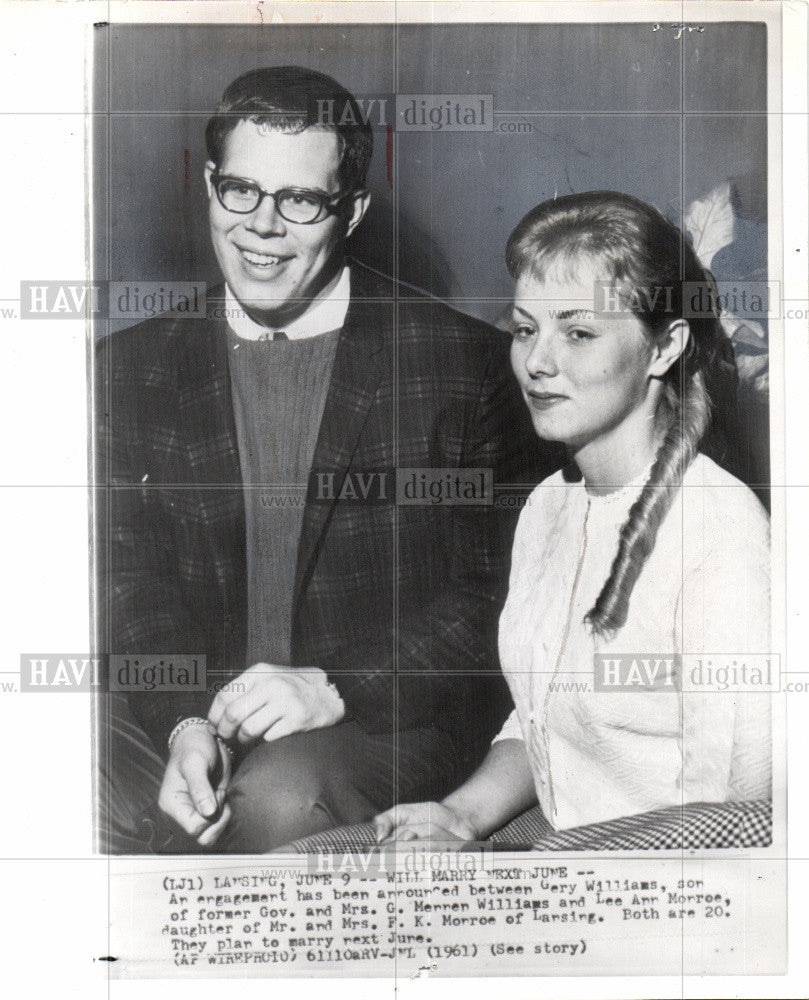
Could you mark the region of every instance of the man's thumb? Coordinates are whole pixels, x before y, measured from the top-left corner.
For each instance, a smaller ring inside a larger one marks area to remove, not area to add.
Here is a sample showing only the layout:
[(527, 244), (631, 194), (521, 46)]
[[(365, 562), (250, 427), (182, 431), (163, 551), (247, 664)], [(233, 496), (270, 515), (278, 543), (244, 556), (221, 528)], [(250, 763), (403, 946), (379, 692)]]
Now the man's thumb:
[(209, 782), (206, 763), (202, 755), (195, 754), (184, 761), (181, 770), (195, 808), (199, 814), (207, 818), (211, 816), (217, 811), (218, 805), (214, 792)]

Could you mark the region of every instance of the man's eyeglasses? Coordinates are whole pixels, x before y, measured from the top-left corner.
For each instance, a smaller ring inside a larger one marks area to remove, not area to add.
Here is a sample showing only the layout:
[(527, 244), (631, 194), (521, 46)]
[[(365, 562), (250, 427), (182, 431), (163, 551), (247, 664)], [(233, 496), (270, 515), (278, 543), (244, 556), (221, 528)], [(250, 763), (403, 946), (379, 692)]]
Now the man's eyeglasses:
[(272, 193), (264, 190), (254, 182), (231, 176), (213, 173), (211, 177), (211, 182), (221, 205), (228, 211), (239, 214), (249, 214), (259, 207), (265, 197), (272, 198), (281, 217), (292, 223), (307, 225), (322, 221), (330, 214), (335, 214), (341, 202), (351, 196), (345, 193), (332, 196), (326, 196), (308, 189), (284, 188)]

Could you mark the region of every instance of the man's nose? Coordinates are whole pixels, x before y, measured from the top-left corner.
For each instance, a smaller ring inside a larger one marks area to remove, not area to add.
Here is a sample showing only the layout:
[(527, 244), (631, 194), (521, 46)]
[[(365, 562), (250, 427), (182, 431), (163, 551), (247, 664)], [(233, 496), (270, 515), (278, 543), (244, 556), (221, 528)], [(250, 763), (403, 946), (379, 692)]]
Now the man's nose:
[(542, 376), (555, 376), (559, 370), (554, 348), (554, 339), (550, 331), (539, 331), (531, 341), (531, 347), (525, 359), (525, 366), (528, 373), (533, 379)]
[(275, 200), (272, 196), (265, 196), (257, 208), (245, 218), (245, 227), (263, 238), (284, 235), (286, 231), (283, 217), (279, 214)]

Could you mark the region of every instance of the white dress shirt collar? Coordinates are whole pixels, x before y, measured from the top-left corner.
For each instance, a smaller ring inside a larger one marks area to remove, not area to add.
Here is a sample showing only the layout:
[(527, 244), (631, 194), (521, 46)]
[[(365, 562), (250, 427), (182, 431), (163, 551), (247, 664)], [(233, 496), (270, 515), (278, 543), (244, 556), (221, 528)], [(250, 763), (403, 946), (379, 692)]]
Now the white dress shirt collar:
[(277, 328), (264, 326), (253, 320), (239, 304), (228, 285), (226, 285), (226, 313), (229, 326), (238, 337), (249, 340), (271, 339), (276, 330), (282, 330), (289, 339), (302, 339), (316, 336), (339, 329), (343, 326), (348, 308), (350, 296), (350, 268), (345, 266), (337, 282), (332, 289), (324, 298), (313, 301), (302, 315), (285, 325)]

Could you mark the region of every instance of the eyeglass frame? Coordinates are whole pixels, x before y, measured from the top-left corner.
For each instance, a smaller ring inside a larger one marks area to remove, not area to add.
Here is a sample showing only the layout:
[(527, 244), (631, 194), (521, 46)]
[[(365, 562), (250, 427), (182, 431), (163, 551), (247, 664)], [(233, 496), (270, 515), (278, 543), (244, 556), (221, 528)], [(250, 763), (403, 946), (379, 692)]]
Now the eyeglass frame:
[[(209, 176), (218, 201), (224, 210), (232, 214), (247, 215), (257, 211), (266, 197), (272, 198), (277, 212), (286, 221), (296, 225), (313, 225), (324, 221), (330, 214), (337, 214), (337, 210), (340, 203), (361, 192), (344, 192), (331, 196), (326, 196), (316, 191), (304, 188), (287, 187), (279, 189), (275, 192), (268, 192), (255, 182), (235, 175), (224, 174), (214, 169)], [(320, 204), (319, 210), (314, 219), (309, 222), (302, 222), (287, 218), (281, 211), (278, 200), (280, 195), (289, 194), (304, 194), (317, 200)], [(225, 205), (219, 190), (219, 182), (224, 180), (237, 181), (258, 191), (259, 199), (254, 207), (246, 211), (235, 210)]]

